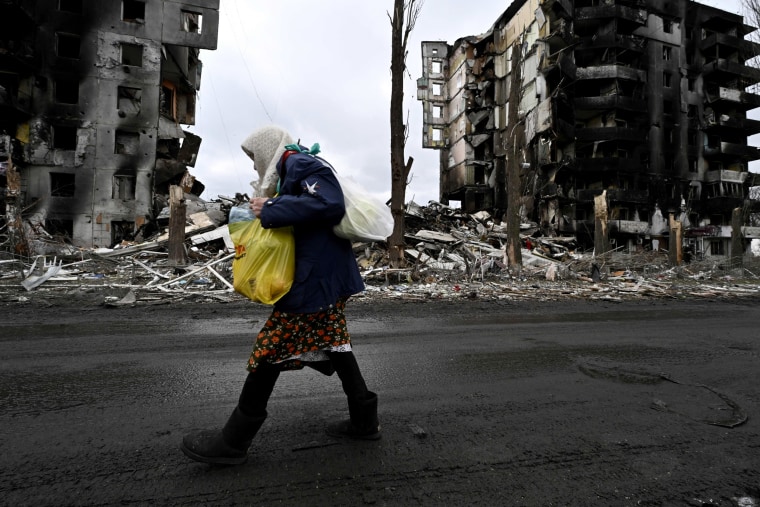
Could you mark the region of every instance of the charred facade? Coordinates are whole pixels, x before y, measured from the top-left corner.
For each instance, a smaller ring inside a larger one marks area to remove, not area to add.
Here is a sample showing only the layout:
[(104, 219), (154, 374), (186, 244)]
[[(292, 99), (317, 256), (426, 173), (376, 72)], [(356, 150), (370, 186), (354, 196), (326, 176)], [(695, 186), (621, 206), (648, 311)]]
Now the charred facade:
[[(673, 247), (672, 223), (678, 223), (683, 231), (680, 246), (695, 256), (740, 256), (760, 234), (760, 229), (748, 225), (757, 202), (750, 200), (750, 187), (757, 184), (748, 164), (760, 158), (760, 150), (748, 145), (748, 137), (760, 132), (760, 122), (747, 118), (748, 111), (760, 106), (756, 86), (760, 79), (760, 70), (746, 63), (760, 52), (760, 48), (746, 37), (753, 31), (740, 16), (688, 0), (515, 0), (485, 34), (460, 38), (453, 45), (443, 42), (422, 42), (423, 75), (418, 81), (418, 95), (424, 110), (423, 147), (440, 150), (440, 201), (460, 201), (464, 211), (490, 210), (502, 214), (507, 208), (507, 171), (519, 171), (521, 221), (548, 236), (571, 235), (588, 247), (597, 246), (600, 209), (610, 246), (631, 250)], [(518, 58), (520, 76), (512, 75), (512, 58)]]
[(201, 79), (200, 49), (216, 49), (219, 0), (117, 0), (105, 2), (94, 0), (0, 0), (0, 17), (4, 26), (0, 38), (0, 150), (2, 207), (7, 228), (17, 236), (59, 235), (79, 247), (108, 247), (139, 235), (155, 219), (170, 185), (182, 185), (187, 192), (200, 194), (202, 187), (187, 170), (194, 165), (201, 139), (181, 127), (195, 124), (195, 106)]

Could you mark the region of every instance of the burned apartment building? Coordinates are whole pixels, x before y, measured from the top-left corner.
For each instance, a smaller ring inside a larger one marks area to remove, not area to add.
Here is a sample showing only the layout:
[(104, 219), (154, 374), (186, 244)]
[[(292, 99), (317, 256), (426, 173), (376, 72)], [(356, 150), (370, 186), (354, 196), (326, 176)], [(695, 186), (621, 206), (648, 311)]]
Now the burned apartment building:
[(519, 175), (519, 189), (512, 188), (524, 224), (532, 224), (539, 235), (575, 237), (581, 245), (599, 250), (600, 223), (604, 228), (606, 247), (631, 251), (674, 248), (674, 231), (677, 225), (682, 250), (696, 256), (742, 256), (752, 240), (760, 237), (760, 229), (750, 219), (758, 202), (750, 199), (750, 188), (758, 184), (748, 165), (760, 155), (747, 138), (760, 132), (760, 122), (749, 118), (746, 113), (760, 105), (760, 70), (746, 63), (760, 51), (748, 37), (754, 30), (738, 15), (687, 0), (514, 0), (485, 34), (463, 37), (451, 45), (445, 42), (422, 42), (423, 75), (418, 81), (418, 98), (423, 103), (423, 147), (440, 150), (440, 201), (459, 201), (465, 211), (489, 210), (502, 215), (508, 207), (510, 170)]
[(200, 49), (216, 49), (220, 0), (0, 0), (0, 187), (1, 223), (18, 252), (30, 237), (59, 237), (79, 247), (107, 247), (140, 234), (161, 209), (160, 196), (168, 193), (169, 185), (181, 185), (189, 192), (200, 194), (202, 187), (187, 170), (194, 165), (201, 138), (181, 128), (195, 123), (196, 102), (201, 79)]

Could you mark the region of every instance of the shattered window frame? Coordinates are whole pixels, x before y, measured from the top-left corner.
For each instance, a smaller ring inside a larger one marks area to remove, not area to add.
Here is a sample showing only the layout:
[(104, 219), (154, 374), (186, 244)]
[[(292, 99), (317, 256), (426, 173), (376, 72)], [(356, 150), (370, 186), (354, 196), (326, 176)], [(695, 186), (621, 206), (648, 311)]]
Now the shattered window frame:
[(188, 33), (201, 34), (202, 32), (202, 13), (194, 11), (185, 10), (183, 9), (180, 16), (181, 30)]
[(138, 23), (145, 24), (145, 2), (138, 0), (122, 0), (122, 13), (121, 17), (122, 21), (132, 23)]
[(142, 67), (143, 51), (144, 46), (140, 44), (121, 42), (120, 45), (120, 63), (123, 65), (137, 67)]
[(135, 233), (135, 223), (131, 221), (113, 221), (110, 223), (111, 227), (111, 244), (114, 245), (126, 240), (132, 240)]
[(141, 104), (142, 88), (123, 86), (117, 86), (117, 110), (124, 112), (126, 114), (130, 113), (139, 114), (141, 110)]
[(56, 32), (56, 56), (62, 58), (79, 59), (81, 52), (81, 36), (77, 34), (62, 32)]
[(62, 125), (53, 125), (51, 128), (52, 138), (52, 142), (51, 142), (53, 149), (62, 150), (75, 150), (77, 146), (77, 137), (78, 131), (77, 127)]
[(49, 172), (50, 192), (50, 197), (74, 197), (76, 188), (76, 178), (74, 173)]
[(135, 175), (121, 174), (114, 174), (112, 182), (112, 198), (127, 201), (131, 201), (135, 200), (136, 194), (136, 179)]
[(161, 89), (160, 112), (166, 116), (176, 121), (177, 119), (177, 88), (175, 84), (166, 80), (162, 82)]
[(68, 79), (56, 79), (54, 82), (54, 98), (56, 103), (74, 105), (79, 104), (79, 81)]
[(140, 143), (140, 134), (137, 132), (125, 130), (117, 129), (114, 135), (114, 154), (121, 155), (136, 155), (139, 153)]
[(49, 217), (45, 219), (44, 226), (46, 232), (52, 236), (58, 237), (69, 241), (74, 237), (74, 221), (70, 219), (65, 219)]
[(78, 14), (82, 14), (82, 0), (58, 0), (58, 11), (68, 12)]

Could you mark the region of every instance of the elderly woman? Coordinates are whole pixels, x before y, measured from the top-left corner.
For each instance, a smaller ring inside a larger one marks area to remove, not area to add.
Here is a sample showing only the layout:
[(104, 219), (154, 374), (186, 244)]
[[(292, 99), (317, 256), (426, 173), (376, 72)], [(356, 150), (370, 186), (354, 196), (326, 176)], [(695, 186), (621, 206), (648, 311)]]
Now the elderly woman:
[(267, 126), (254, 131), (242, 144), (242, 149), (253, 160), (259, 179), (254, 186), (256, 195), (250, 201), (250, 206), (265, 228), (292, 226), (295, 240), (295, 277), (290, 291), (274, 304), (272, 313), (257, 336), (247, 365), (248, 373), (237, 405), (222, 430), (198, 430), (185, 436), (180, 447), (187, 456), (197, 461), (220, 464), (241, 464), (246, 461), (249, 446), (267, 416), (267, 403), (281, 371), (311, 367), (327, 375), (337, 372), (348, 401), (349, 419), (329, 426), (327, 430), (330, 435), (373, 440), (380, 438), (376, 394), (368, 390), (353, 353), (344, 313), (346, 299), (364, 289), (350, 242), (333, 234), (332, 229), (343, 217), (345, 208), (342, 191), (330, 166), (315, 156), (318, 149), (316, 144), (310, 151), (296, 143), (285, 130), (276, 126)]

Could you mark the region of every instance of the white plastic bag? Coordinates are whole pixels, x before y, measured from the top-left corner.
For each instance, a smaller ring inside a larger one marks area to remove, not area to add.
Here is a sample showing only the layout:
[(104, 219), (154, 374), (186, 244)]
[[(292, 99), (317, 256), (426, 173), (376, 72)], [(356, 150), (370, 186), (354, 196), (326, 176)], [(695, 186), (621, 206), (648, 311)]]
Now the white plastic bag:
[(392, 233), (394, 224), (390, 208), (383, 202), (372, 196), (360, 185), (349, 177), (339, 175), (334, 169), (332, 169), (343, 191), (346, 210), (344, 217), (339, 224), (334, 227), (334, 232), (337, 236), (354, 241), (385, 241)]

